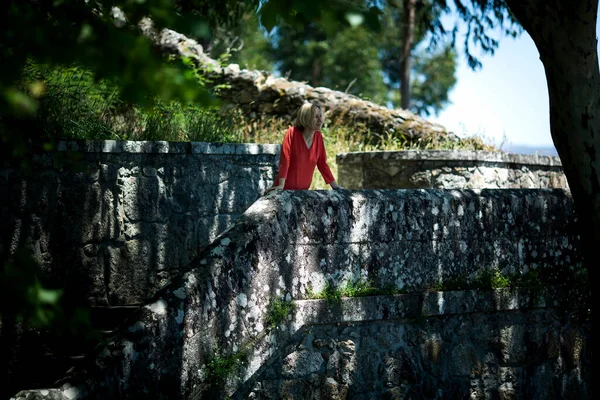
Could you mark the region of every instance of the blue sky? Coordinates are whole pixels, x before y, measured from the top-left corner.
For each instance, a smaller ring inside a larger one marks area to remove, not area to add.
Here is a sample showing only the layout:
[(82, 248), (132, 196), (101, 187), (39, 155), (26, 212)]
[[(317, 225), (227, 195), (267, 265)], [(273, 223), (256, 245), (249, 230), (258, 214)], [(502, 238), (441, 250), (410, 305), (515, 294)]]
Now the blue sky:
[[(428, 117), (429, 120), (440, 123), (448, 129), (462, 136), (478, 135), (484, 137), (487, 142), (497, 146), (508, 143), (541, 147), (553, 147), (549, 123), (549, 104), (545, 74), (537, 49), (527, 32), (523, 31), (521, 35), (515, 39), (503, 36), (494, 55), (481, 55), (482, 68), (475, 72), (470, 69), (463, 58), (457, 70), (457, 83), (450, 95), (451, 104), (442, 111), (438, 117)], [(597, 38), (600, 31), (600, 18), (597, 18)]]

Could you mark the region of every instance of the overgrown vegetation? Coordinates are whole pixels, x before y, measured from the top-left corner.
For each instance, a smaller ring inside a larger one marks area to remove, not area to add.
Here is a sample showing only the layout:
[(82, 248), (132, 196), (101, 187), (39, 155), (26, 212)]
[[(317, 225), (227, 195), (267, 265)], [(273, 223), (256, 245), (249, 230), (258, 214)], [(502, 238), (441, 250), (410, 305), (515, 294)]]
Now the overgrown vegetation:
[[(586, 275), (585, 269), (581, 268), (572, 272), (568, 277), (564, 276), (560, 279), (556, 277), (542, 276), (538, 270), (532, 270), (523, 274), (504, 274), (499, 270), (495, 268), (481, 271), (471, 280), (466, 277), (459, 277), (441, 281), (436, 285), (430, 288), (431, 291), (478, 290), (487, 290), (514, 287), (522, 287), (531, 289), (537, 292), (547, 285), (555, 285), (566, 284), (576, 287), (585, 285)], [(321, 291), (315, 291), (309, 286), (306, 295), (306, 299), (323, 299), (331, 302), (338, 303), (345, 297), (356, 297), (403, 294), (410, 293), (411, 289), (398, 289), (392, 286), (381, 288), (375, 287), (372, 282), (363, 280), (349, 281), (339, 287), (327, 282)]]
[(271, 327), (275, 327), (287, 319), (290, 314), (292, 313), (295, 308), (295, 303), (292, 301), (287, 301), (280, 299), (275, 299), (269, 303), (267, 311), (266, 320), (266, 324)]
[(215, 355), (206, 363), (207, 373), (207, 377), (206, 381), (211, 383), (216, 386), (220, 385), (232, 374), (240, 367), (247, 357), (246, 353), (243, 351), (239, 351), (226, 356)]
[[(480, 271), (472, 280), (462, 277), (441, 281), (435, 286), (430, 289), (436, 291), (466, 290), (481, 290), (498, 289), (512, 287), (525, 287), (537, 290), (541, 289), (545, 285), (553, 285), (568, 284), (574, 286), (585, 285), (585, 270), (580, 268), (567, 274), (561, 274), (560, 277), (548, 275), (548, 271), (531, 270), (525, 273), (511, 274), (504, 274), (499, 269), (494, 268)], [(556, 272), (552, 269), (551, 274)]]
[(341, 302), (341, 299), (345, 297), (360, 297), (382, 295), (390, 295), (402, 293), (401, 291), (392, 287), (377, 288), (373, 286), (372, 282), (359, 279), (356, 281), (347, 281), (343, 286), (337, 287), (329, 282), (327, 282), (322, 291), (315, 292), (309, 287), (306, 295), (308, 299), (323, 299), (335, 303)]
[[(75, 66), (52, 68), (30, 62), (24, 69), (21, 86), (40, 99), (34, 118), (34, 127), (41, 140), (55, 141), (60, 139), (137, 140), (198, 141), (239, 142), (241, 138), (235, 135), (239, 133), (232, 111), (216, 105), (199, 107), (192, 104), (184, 104), (178, 101), (164, 102), (155, 97), (148, 107), (135, 106), (122, 101), (120, 87), (110, 80), (96, 80), (91, 72)], [(201, 85), (207, 83), (200, 80), (200, 74), (196, 74)]]

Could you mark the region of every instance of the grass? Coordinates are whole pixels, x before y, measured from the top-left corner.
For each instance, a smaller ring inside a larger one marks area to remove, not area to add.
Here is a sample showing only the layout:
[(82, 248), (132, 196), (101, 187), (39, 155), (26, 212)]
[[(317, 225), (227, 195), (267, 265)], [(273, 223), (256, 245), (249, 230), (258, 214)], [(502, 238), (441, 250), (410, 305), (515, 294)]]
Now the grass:
[[(586, 280), (586, 273), (584, 268), (573, 271), (571, 275), (560, 280), (553, 278), (541, 276), (536, 269), (523, 274), (503, 274), (499, 269), (481, 270), (472, 280), (462, 277), (442, 281), (428, 290), (432, 291), (479, 290), (501, 289), (512, 287), (529, 288), (538, 291), (548, 284), (552, 285), (566, 283), (576, 286), (584, 285)], [(356, 281), (349, 281), (339, 287), (327, 282), (322, 291), (314, 292), (309, 286), (306, 299), (320, 299), (338, 303), (345, 297), (358, 297), (384, 295), (406, 294), (412, 291), (408, 289), (398, 289), (392, 286), (377, 288), (370, 281), (360, 280)]]
[(382, 289), (374, 287), (371, 282), (362, 280), (356, 281), (349, 281), (344, 285), (340, 287), (337, 287), (328, 282), (326, 284), (323, 290), (318, 292), (313, 292), (311, 288), (308, 288), (307, 293), (307, 299), (323, 299), (335, 303), (341, 302), (341, 299), (345, 297), (360, 297), (382, 295), (387, 295), (400, 294), (401, 291), (391, 287), (387, 287)]
[(292, 301), (287, 301), (279, 299), (274, 299), (276, 300), (271, 301), (268, 307), (267, 311), (266, 322), (269, 327), (274, 327), (286, 320), (288, 316), (292, 313), (295, 308), (295, 303)]
[(192, 104), (183, 104), (178, 102), (164, 103), (155, 98), (149, 107), (142, 108), (129, 105), (121, 101), (119, 87), (111, 81), (95, 79), (92, 73), (77, 67), (49, 68), (31, 63), (24, 69), (21, 86), (40, 100), (35, 116), (35, 120), (42, 138), (57, 140), (79, 139), (98, 140), (163, 140), (175, 142), (200, 141), (215, 142), (240, 142), (236, 111), (226, 107), (197, 107)]
[(248, 356), (243, 351), (238, 351), (238, 352), (225, 356), (214, 355), (206, 364), (207, 370), (207, 381), (220, 384), (224, 381), (239, 368)]

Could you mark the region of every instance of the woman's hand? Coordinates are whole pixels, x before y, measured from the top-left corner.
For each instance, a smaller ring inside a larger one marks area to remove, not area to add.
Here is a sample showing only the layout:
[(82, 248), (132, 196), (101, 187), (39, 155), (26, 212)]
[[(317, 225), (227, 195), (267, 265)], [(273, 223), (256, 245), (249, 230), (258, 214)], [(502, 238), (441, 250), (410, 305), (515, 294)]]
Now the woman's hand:
[(332, 183), (330, 184), (332, 189), (337, 190), (342, 190), (345, 188), (343, 187), (339, 185), (338, 185), (336, 181), (332, 181), (334, 182), (330, 182)]
[(264, 194), (266, 195), (267, 194), (271, 192), (271, 191), (282, 190), (284, 189), (284, 185), (279, 185), (277, 186), (273, 186), (267, 189)]

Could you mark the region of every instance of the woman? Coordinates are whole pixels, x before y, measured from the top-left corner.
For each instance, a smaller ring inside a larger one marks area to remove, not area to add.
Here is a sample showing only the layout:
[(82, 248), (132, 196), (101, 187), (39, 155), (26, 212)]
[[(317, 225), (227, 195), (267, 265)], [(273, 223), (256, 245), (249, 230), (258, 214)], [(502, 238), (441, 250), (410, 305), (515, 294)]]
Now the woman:
[(265, 193), (275, 190), (308, 190), (311, 184), (315, 166), (318, 168), (326, 183), (331, 185), (332, 189), (344, 189), (337, 184), (327, 163), (327, 157), (322, 135), (320, 129), (323, 124), (323, 114), (320, 106), (316, 104), (306, 103), (299, 108), (295, 126), (291, 127), (286, 131), (281, 150), (279, 166), (279, 170), (272, 187), (268, 189)]

